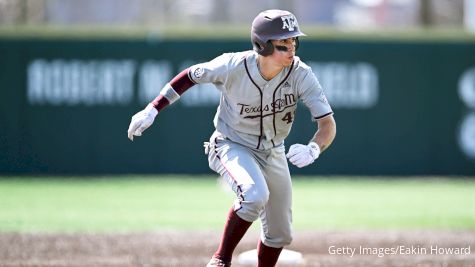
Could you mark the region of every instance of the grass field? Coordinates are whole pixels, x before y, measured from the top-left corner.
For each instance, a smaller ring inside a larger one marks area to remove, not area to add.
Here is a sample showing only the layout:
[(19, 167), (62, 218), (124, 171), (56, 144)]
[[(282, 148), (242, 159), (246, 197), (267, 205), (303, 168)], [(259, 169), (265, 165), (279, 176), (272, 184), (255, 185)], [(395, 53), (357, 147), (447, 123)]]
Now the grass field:
[[(83, 178), (67, 177), (41, 177), (37, 178), (19, 177), (0, 177), (0, 232), (116, 232), (162, 230), (171, 229), (221, 229), (227, 212), (233, 200), (233, 194), (217, 183), (216, 176), (112, 176)], [(321, 177), (317, 179), (309, 177), (294, 177), (294, 226), (297, 230), (316, 229), (330, 230), (361, 229), (475, 229), (475, 179), (421, 178), (409, 178), (373, 179), (361, 177)]]

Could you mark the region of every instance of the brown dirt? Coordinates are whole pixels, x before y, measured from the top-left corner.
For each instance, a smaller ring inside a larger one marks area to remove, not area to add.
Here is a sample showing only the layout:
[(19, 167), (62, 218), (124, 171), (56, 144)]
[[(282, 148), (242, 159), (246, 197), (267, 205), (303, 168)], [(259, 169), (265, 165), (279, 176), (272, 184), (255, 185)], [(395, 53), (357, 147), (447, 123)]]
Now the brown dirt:
[[(190, 266), (205, 266), (218, 244), (220, 231), (158, 231), (158, 232), (111, 234), (39, 234), (0, 233), (0, 266), (11, 267), (27, 266), (82, 267), (111, 266), (115, 267)], [(454, 267), (475, 267), (475, 231), (437, 231), (433, 230), (387, 231), (299, 231), (295, 233), (294, 243), (287, 249), (297, 250), (304, 255), (304, 263), (297, 266), (305, 267), (309, 266), (328, 267), (353, 266), (369, 267), (376, 266)], [(385, 255), (381, 257), (377, 255), (362, 255), (358, 253), (360, 246), (366, 248), (394, 248), (402, 246), (415, 248), (417, 253), (406, 251), (405, 255)], [(470, 255), (436, 255), (430, 250), (431, 246), (442, 248), (470, 248)], [(258, 237), (258, 232), (249, 232), (237, 248), (236, 254), (254, 248)], [(337, 248), (356, 248), (356, 255), (331, 255), (329, 248), (333, 246)], [(235, 258), (233, 267), (240, 266)], [(423, 252), (424, 247), (427, 251)]]

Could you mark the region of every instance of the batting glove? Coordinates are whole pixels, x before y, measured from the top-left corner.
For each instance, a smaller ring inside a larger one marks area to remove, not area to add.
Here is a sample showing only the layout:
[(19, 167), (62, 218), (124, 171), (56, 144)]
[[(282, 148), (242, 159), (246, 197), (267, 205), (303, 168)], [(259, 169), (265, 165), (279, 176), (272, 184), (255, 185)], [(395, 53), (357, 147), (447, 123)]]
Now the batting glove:
[(131, 122), (128, 129), (128, 137), (132, 142), (134, 137), (135, 136), (141, 136), (143, 131), (144, 131), (149, 127), (151, 126), (155, 118), (158, 113), (157, 109), (151, 104), (148, 104), (146, 108), (143, 110), (137, 113), (132, 117)]
[(291, 163), (300, 168), (304, 167), (312, 163), (318, 158), (320, 153), (320, 149), (318, 145), (314, 142), (310, 142), (308, 145), (296, 144), (292, 145), (289, 150), (286, 156), (288, 156), (287, 157)]

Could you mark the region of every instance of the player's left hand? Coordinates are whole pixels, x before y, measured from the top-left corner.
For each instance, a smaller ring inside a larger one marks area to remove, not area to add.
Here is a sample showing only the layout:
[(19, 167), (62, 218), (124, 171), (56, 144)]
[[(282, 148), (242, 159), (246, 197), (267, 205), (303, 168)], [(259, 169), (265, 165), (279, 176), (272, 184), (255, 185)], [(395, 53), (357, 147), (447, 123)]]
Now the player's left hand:
[(288, 156), (287, 157), (291, 163), (300, 168), (304, 167), (312, 163), (318, 158), (320, 153), (320, 149), (318, 145), (314, 142), (310, 142), (308, 145), (296, 144), (292, 145), (289, 150), (286, 156)]

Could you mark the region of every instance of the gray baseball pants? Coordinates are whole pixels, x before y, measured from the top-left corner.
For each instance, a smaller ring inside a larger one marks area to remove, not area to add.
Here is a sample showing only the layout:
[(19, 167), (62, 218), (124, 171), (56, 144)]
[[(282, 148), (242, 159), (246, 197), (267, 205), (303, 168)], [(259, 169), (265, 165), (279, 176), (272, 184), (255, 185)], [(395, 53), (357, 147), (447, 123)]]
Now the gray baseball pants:
[(247, 221), (252, 222), (260, 218), (261, 222), (261, 241), (268, 246), (278, 248), (283, 247), (291, 243), (292, 239), (291, 225), (292, 221), (292, 186), (284, 144), (268, 150), (261, 150), (253, 149), (231, 141), (216, 131), (210, 139), (208, 158), (210, 168), (218, 173), (229, 185), (236, 194), (237, 198), (234, 204), (234, 209), (239, 217)]

